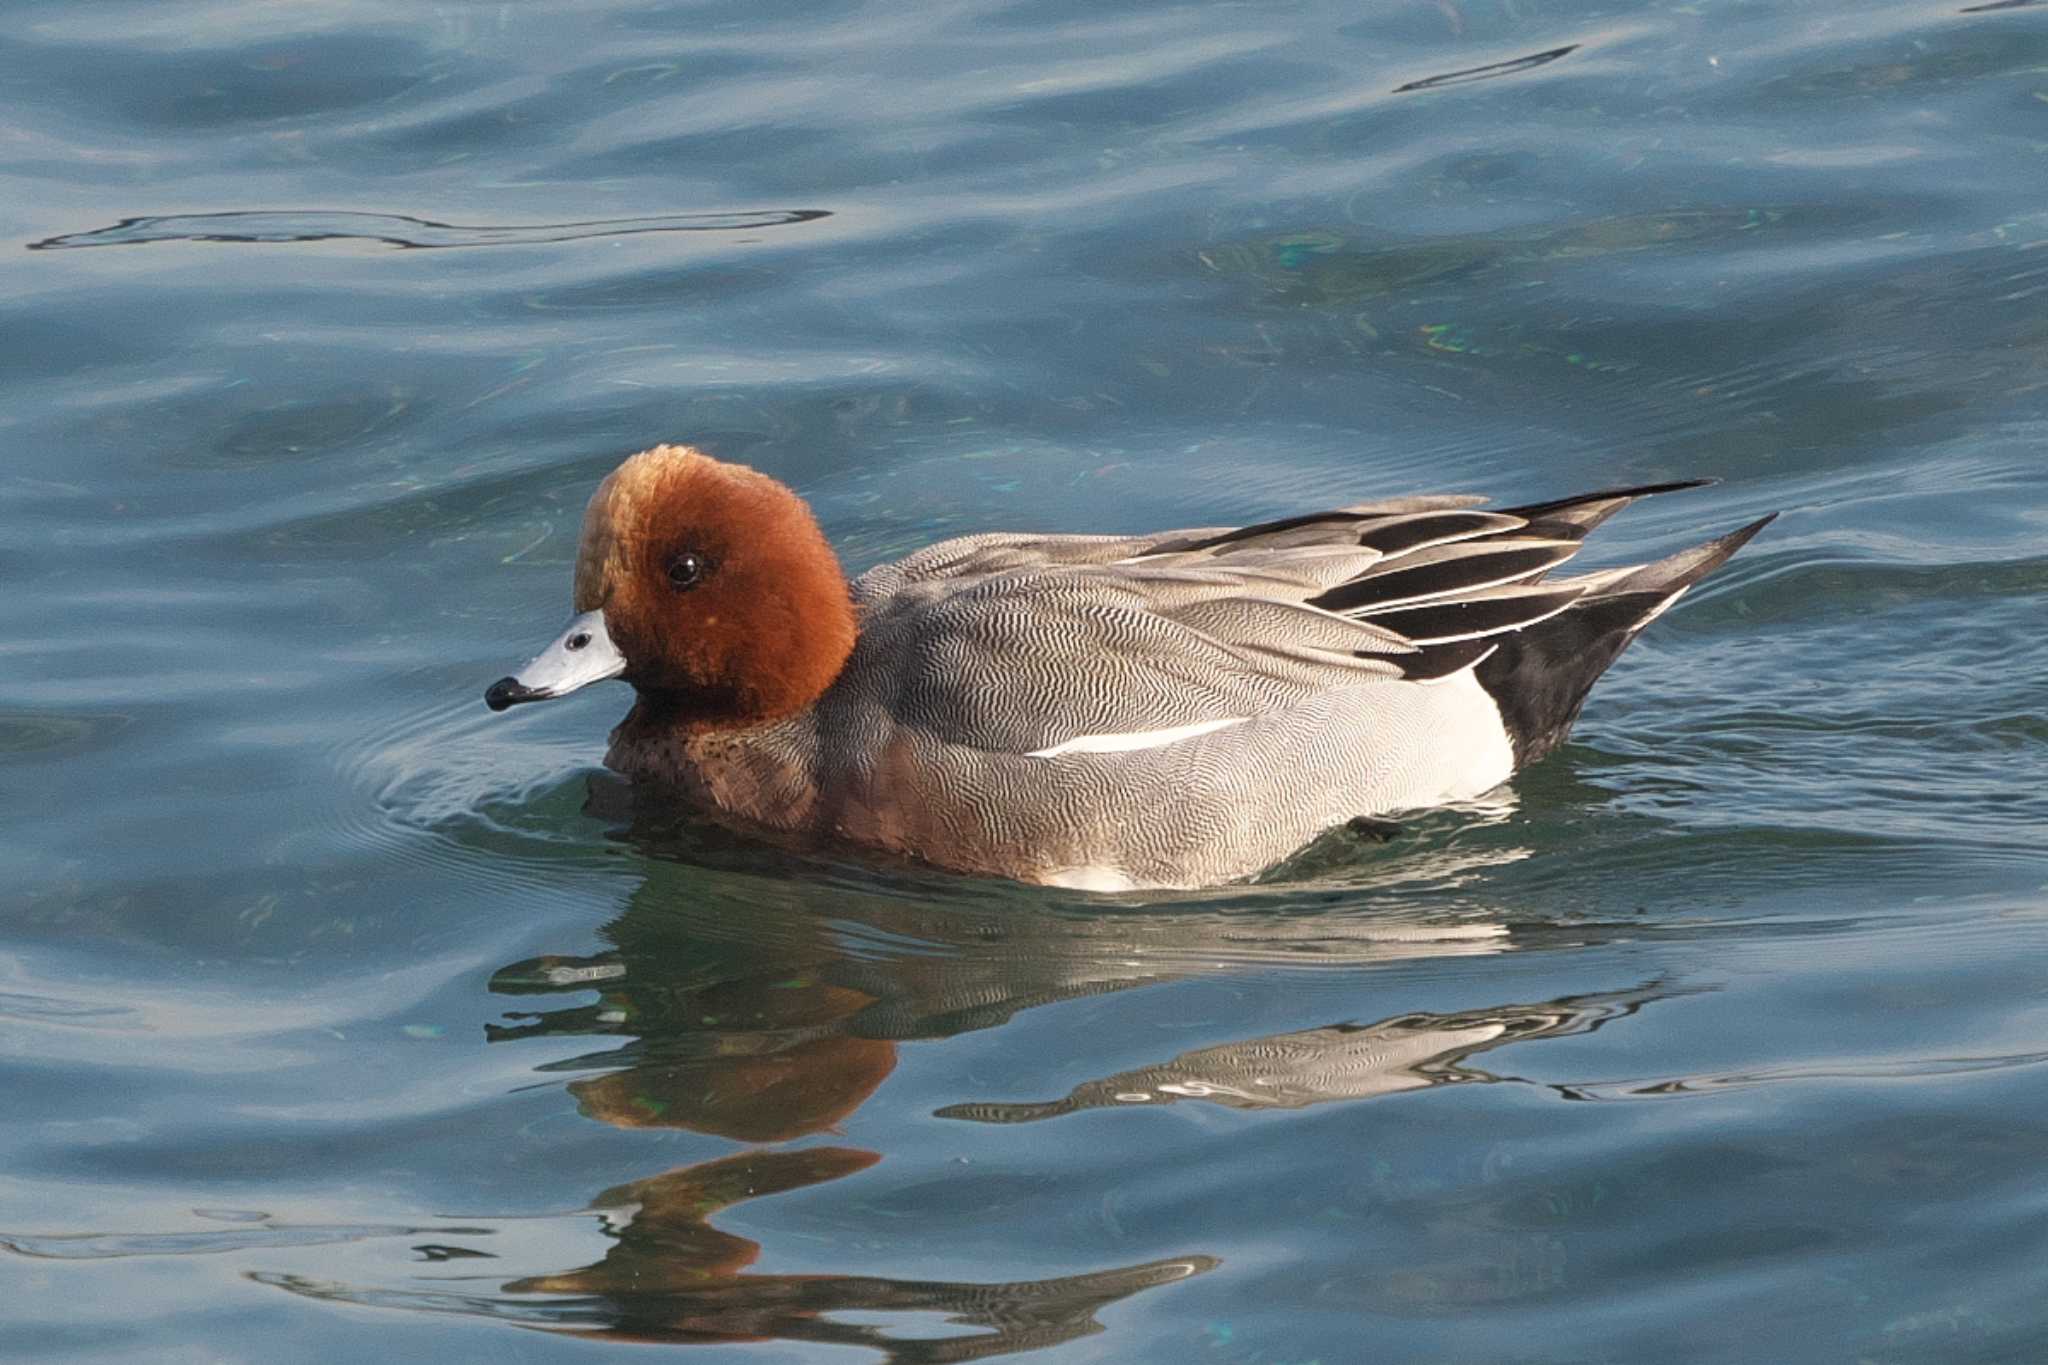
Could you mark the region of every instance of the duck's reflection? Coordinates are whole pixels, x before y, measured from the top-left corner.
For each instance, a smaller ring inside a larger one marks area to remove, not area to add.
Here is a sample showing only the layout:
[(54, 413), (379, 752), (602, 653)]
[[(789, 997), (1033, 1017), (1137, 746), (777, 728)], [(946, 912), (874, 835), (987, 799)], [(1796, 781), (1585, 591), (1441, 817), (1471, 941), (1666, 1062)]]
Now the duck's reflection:
[[(604, 1191), (590, 1205), (615, 1241), (600, 1262), (580, 1269), (515, 1279), (493, 1294), (364, 1289), (291, 1275), (258, 1275), (259, 1280), (312, 1298), (486, 1316), (575, 1335), (664, 1344), (720, 1344), (781, 1340), (872, 1348), (905, 1365), (976, 1360), (1056, 1345), (1105, 1330), (1095, 1315), (1103, 1307), (1140, 1291), (1198, 1275), (1219, 1264), (1212, 1256), (1186, 1256), (1047, 1280), (989, 1283), (896, 1279), (851, 1275), (748, 1274), (761, 1249), (758, 1243), (711, 1226), (712, 1217), (742, 1201), (788, 1192), (860, 1172), (879, 1159), (875, 1153), (835, 1146), (789, 1151), (753, 1151), (680, 1169)], [(891, 1337), (883, 1325), (852, 1320), (862, 1314), (937, 1314), (956, 1330), (940, 1336)]]
[(1032, 1103), (963, 1103), (939, 1109), (938, 1116), (994, 1123), (1030, 1122), (1088, 1109), (1165, 1104), (1188, 1098), (1240, 1109), (1295, 1109), (1332, 1101), (1363, 1099), (1448, 1083), (1509, 1079), (1464, 1064), (1475, 1054), (1507, 1043), (1589, 1032), (1616, 1017), (1631, 1014), (1662, 992), (1653, 984), (1637, 990), (1446, 1014), (1412, 1013), (1369, 1023), (1348, 1022), (1243, 1040), (1187, 1052), (1166, 1063), (1135, 1069), (1079, 1085), (1062, 1100)]
[(1274, 966), (1357, 968), (1418, 958), (1497, 953), (1511, 947), (1506, 927), (1486, 920), (1425, 924), (1335, 915), (1254, 916), (1223, 911), (1146, 910), (1078, 915), (1021, 902), (983, 911), (850, 896), (834, 901), (831, 913), (759, 899), (747, 906), (741, 930), (718, 902), (662, 895), (659, 870), (628, 912), (605, 931), (617, 947), (594, 957), (539, 957), (500, 970), (491, 988), (518, 995), (598, 993), (597, 1001), (514, 1014), (488, 1032), (493, 1041), (564, 1035), (615, 1036), (620, 1046), (555, 1064), (559, 1069), (591, 1072), (568, 1085), (587, 1115), (619, 1126), (679, 1128), (751, 1142), (781, 1142), (830, 1129), (851, 1114), (892, 1073), (901, 1041), (943, 1038), (1000, 1025), (1024, 1009), (1204, 975)]
[[(750, 1143), (783, 1143), (836, 1128), (892, 1075), (903, 1043), (991, 1029), (1034, 1007), (1205, 976), (1283, 970), (1345, 973), (1416, 959), (1503, 953), (1522, 946), (1502, 922), (1455, 903), (1406, 917), (1350, 911), (1356, 895), (1283, 899), (1252, 892), (1198, 906), (1089, 906), (1019, 889), (814, 865), (791, 877), (785, 855), (697, 830), (679, 856), (664, 833), (634, 822), (626, 836), (644, 856), (628, 908), (602, 931), (610, 946), (592, 955), (535, 957), (500, 969), (491, 989), (532, 1003), (488, 1031), (493, 1043), (580, 1036), (606, 1041), (583, 1055), (556, 1062), (584, 1114), (619, 1127), (679, 1129)], [(630, 1183), (592, 1201), (614, 1242), (596, 1265), (510, 1280), (459, 1308), (444, 1294), (408, 1306), (483, 1313), (596, 1335), (669, 1343), (786, 1340), (868, 1346), (901, 1361), (968, 1360), (1049, 1346), (1102, 1330), (1095, 1315), (1107, 1303), (1217, 1267), (1217, 1258), (1193, 1253), (1042, 1281), (973, 1284), (841, 1275), (753, 1274), (758, 1244), (710, 1224), (736, 1202), (860, 1176), (880, 1155), (834, 1146), (740, 1153)], [(1196, 1097), (1251, 1107), (1290, 1107), (1491, 1076), (1464, 1065), (1473, 1054), (1505, 1043), (1583, 1032), (1636, 1009), (1656, 992), (1645, 990), (1313, 1029), (1198, 1049), (1169, 1063), (1090, 1083), (1051, 1105), (957, 1104), (939, 1112), (1002, 1123), (1091, 1107)], [(1475, 860), (1522, 857), (1521, 849), (1473, 850), (1446, 851), (1448, 885)], [(907, 1334), (903, 1315), (940, 1314), (952, 1329)], [(298, 1293), (347, 1294), (335, 1286), (277, 1280)]]

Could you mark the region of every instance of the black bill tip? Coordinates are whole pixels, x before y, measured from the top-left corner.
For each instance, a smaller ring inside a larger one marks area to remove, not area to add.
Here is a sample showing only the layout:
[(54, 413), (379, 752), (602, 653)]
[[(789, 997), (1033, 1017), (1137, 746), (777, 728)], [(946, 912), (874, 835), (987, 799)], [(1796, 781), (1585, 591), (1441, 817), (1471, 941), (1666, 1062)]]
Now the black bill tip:
[(516, 704), (544, 699), (550, 694), (523, 685), (515, 677), (507, 676), (492, 684), (483, 696), (486, 704), (492, 711), (502, 711)]

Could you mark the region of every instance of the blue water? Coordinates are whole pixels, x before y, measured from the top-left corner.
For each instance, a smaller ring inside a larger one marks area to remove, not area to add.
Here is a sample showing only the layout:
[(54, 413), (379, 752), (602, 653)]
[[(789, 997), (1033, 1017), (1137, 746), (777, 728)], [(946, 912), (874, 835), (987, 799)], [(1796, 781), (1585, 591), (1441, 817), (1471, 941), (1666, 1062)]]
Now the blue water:
[[(0, 63), (0, 1134), (0, 1357), (23, 1360), (574, 1360), (652, 1340), (739, 1362), (981, 1359), (1294, 1365), (1359, 1361), (2020, 1361), (2048, 1354), (2048, 569), (2048, 7), (1916, 3), (903, 4), (44, 3), (6, 7)], [(1602, 683), (1571, 744), (1491, 804), (1320, 847), (1263, 885), (1121, 902), (759, 848), (638, 800), (596, 768), (622, 688), (491, 717), (479, 692), (559, 628), (582, 499), (625, 452), (686, 439), (793, 483), (855, 569), (945, 535), (989, 527), (1135, 531), (1263, 517), (1422, 488), (1531, 500), (1614, 483), (1715, 476), (1716, 487), (1639, 505), (1601, 534), (1614, 563), (1784, 509), (1767, 534), (1651, 630)]]

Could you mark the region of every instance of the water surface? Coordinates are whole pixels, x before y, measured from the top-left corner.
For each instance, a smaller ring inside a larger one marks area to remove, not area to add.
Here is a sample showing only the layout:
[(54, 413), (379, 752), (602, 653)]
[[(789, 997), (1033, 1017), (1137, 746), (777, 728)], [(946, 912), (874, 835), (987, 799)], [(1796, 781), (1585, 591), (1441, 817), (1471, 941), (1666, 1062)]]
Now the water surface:
[[(0, 1355), (21, 1360), (579, 1359), (628, 1341), (697, 1345), (702, 1359), (1164, 1361), (2019, 1360), (2048, 1354), (2048, 997), (2048, 634), (2048, 311), (2048, 8), (1950, 3), (872, 4), (12, 4), (0, 40), (10, 119), (0, 142), (0, 856)], [(1263, 517), (1422, 488), (1531, 500), (1609, 484), (1714, 476), (1718, 486), (1637, 506), (1601, 534), (1612, 563), (1784, 510), (1776, 525), (1617, 664), (1567, 747), (1491, 803), (1325, 844), (1261, 885), (1115, 901), (758, 848), (648, 804), (596, 769), (619, 691), (490, 717), (479, 692), (559, 627), (582, 499), (621, 455), (657, 439), (688, 439), (793, 483), (856, 570), (944, 535), (995, 527), (1131, 531)]]

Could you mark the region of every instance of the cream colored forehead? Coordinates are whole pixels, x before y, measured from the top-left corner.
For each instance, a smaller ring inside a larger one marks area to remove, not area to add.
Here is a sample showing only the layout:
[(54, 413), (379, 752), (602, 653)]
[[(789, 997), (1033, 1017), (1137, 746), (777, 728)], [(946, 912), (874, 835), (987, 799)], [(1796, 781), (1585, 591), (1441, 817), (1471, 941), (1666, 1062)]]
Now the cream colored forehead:
[(626, 542), (651, 515), (665, 484), (695, 461), (710, 461), (708, 457), (687, 446), (660, 445), (630, 457), (602, 481), (593, 494), (586, 509), (575, 569), (573, 589), (574, 611), (583, 612), (602, 608), (625, 569)]

